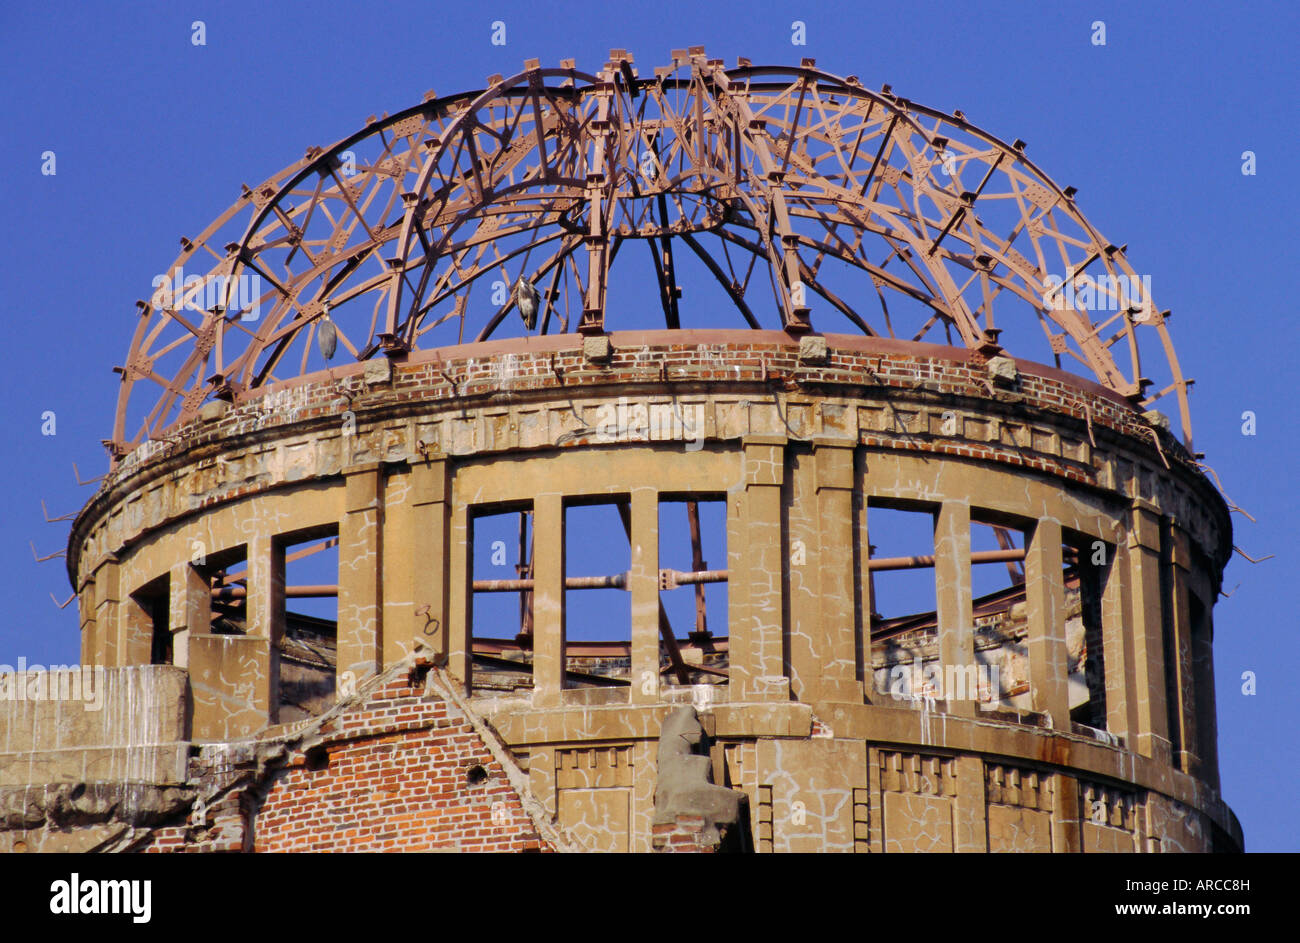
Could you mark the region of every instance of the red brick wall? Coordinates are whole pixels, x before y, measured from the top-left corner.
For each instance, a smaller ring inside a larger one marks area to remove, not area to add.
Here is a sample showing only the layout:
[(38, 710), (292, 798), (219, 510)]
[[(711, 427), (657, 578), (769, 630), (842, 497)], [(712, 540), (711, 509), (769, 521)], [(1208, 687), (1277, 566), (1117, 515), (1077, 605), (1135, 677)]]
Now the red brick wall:
[(705, 822), (701, 816), (678, 815), (674, 823), (657, 824), (652, 827), (652, 847), (656, 853), (714, 853), (717, 849), (715, 845), (705, 841), (703, 833)]
[[(258, 852), (335, 851), (424, 851), (440, 849), (472, 851), (542, 851), (544, 845), (504, 771), (470, 723), (445, 701), (426, 697), (421, 689), (402, 679), (377, 692), (361, 708), (344, 713), (326, 728), (326, 742), (304, 753), (292, 753), (288, 765), (272, 773), (260, 789), (249, 790), (242, 800), (234, 793), (208, 811), (203, 822), (156, 829), (145, 851), (237, 851), (248, 846), (244, 825), (251, 813), (253, 850)], [(487, 775), (480, 784), (471, 784), (466, 775), (477, 766)], [(315, 769), (322, 754), (329, 757), (323, 768)]]

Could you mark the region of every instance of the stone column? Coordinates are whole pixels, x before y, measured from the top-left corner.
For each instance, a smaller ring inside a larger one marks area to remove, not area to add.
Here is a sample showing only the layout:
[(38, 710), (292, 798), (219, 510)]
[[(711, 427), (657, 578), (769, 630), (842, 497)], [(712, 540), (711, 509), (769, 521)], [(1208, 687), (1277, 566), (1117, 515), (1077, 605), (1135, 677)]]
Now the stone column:
[(813, 644), (820, 670), (811, 675), (818, 679), (820, 700), (862, 703), (862, 684), (860, 679), (854, 617), (853, 514), (854, 450), (852, 440), (817, 438), (813, 445), (818, 535), (816, 558), (820, 628)]
[(1054, 775), (1052, 831), (1052, 852), (1057, 853), (1079, 853), (1083, 852), (1082, 841), (1082, 823), (1080, 819), (1079, 786), (1078, 781), (1071, 775), (1064, 773)]
[(958, 756), (955, 760), (957, 788), (954, 804), (954, 852), (983, 853), (988, 852), (987, 819), (988, 813), (984, 762), (980, 756)]
[[(250, 538), (247, 547), (247, 637), (258, 640), (257, 649), (264, 650), (267, 667), (266, 674), (256, 677), (255, 703), (265, 710), (269, 723), (278, 723), (280, 653), (283, 640), (285, 617), (285, 550), (273, 534), (259, 533)], [(339, 625), (340, 631), (344, 623), (340, 617)]]
[(1128, 617), (1131, 607), (1129, 587), (1130, 567), (1128, 547), (1123, 545), (1112, 547), (1108, 545), (1107, 552), (1111, 555), (1102, 571), (1102, 630), (1105, 665), (1105, 683), (1108, 732), (1125, 738), (1125, 745), (1133, 749), (1138, 725), (1135, 693), (1139, 685), (1135, 669), (1134, 640)]
[[(935, 571), (940, 658), (947, 712), (971, 718), (975, 715), (979, 695), (978, 680), (979, 674), (975, 659), (973, 620), (971, 558), (971, 522), (969, 505), (963, 501), (948, 500), (943, 502), (935, 518), (934, 544), (935, 552)], [(959, 686), (961, 690), (947, 690)]]
[(783, 579), (787, 549), (782, 538), (781, 511), (785, 437), (775, 436), (748, 436), (743, 440), (744, 462), (743, 561), (736, 579), (745, 583), (742, 594), (743, 608), (733, 619), (731, 642), (734, 664), (740, 664), (744, 685), (739, 697), (748, 700), (789, 700), (789, 682), (783, 667)]
[(633, 491), (631, 498), (631, 556), (628, 588), (631, 594), (631, 679), (630, 703), (655, 703), (659, 700), (660, 604), (658, 573), (658, 553), (659, 496), (655, 488), (643, 488)]
[(1189, 582), (1191, 578), (1190, 553), (1186, 534), (1179, 528), (1170, 524), (1172, 579), (1173, 625), (1176, 657), (1175, 666), (1175, 690), (1178, 701), (1175, 717), (1180, 726), (1181, 756), (1176, 758), (1176, 763), (1183, 771), (1195, 776), (1200, 776), (1199, 744), (1196, 723), (1196, 693)]
[(100, 638), (95, 619), (96, 613), (96, 593), (94, 576), (90, 575), (83, 580), (78, 593), (78, 611), (80, 623), (80, 664), (87, 666), (103, 664)]
[(534, 618), (533, 707), (552, 707), (561, 705), (565, 671), (565, 622), (564, 599), (565, 561), (565, 519), (562, 495), (553, 493), (536, 496), (534, 506)]
[(121, 618), (118, 586), (120, 567), (115, 556), (108, 554), (96, 563), (91, 578), (95, 591), (94, 618), (98, 649), (96, 664), (107, 666), (116, 666), (122, 663), (118, 661), (118, 626)]
[(1068, 699), (1068, 653), (1065, 635), (1065, 604), (1063, 579), (1062, 530), (1059, 522), (1049, 518), (1038, 520), (1028, 540), (1025, 562), (1027, 605), (1029, 623), (1027, 644), (1034, 709), (1049, 716), (1053, 729), (1067, 733), (1071, 730)]
[(1135, 687), (1134, 692), (1137, 726), (1134, 746), (1139, 753), (1160, 762), (1170, 762), (1170, 750), (1166, 698), (1160, 575), (1161, 560), (1160, 543), (1160, 521), (1158, 508), (1142, 499), (1135, 499), (1133, 506), (1128, 542), (1130, 613), (1129, 624), (1133, 642)]
[(863, 695), (866, 703), (877, 703), (880, 699), (874, 686), (871, 620), (874, 604), (872, 593), (873, 582), (869, 568), (870, 552), (870, 538), (868, 524), (868, 502), (865, 485), (865, 457), (858, 456), (858, 466), (855, 470), (855, 488), (853, 498), (853, 505), (855, 516), (855, 600), (856, 643), (860, 649), (863, 681)]
[(344, 515), (339, 527), (339, 581), (337, 670), (340, 696), (345, 695), (347, 687), (379, 671), (382, 661), (382, 605), (380, 528), (382, 512), (383, 478), (380, 463), (372, 461), (346, 469), (346, 493)]
[(450, 527), (449, 482), (446, 459), (436, 459), (412, 466), (406, 493), (407, 504), (395, 513), (386, 508), (387, 523), (398, 524), (392, 519), (401, 515), (401, 526), (394, 529), (403, 542), (385, 549), (386, 568), (396, 585), (389, 590), (401, 608), (392, 610), (395, 616), (390, 620), (386, 607), (384, 626), (384, 663), (388, 665), (402, 658), (418, 641), (445, 656), (449, 650), (448, 615), (450, 563), (448, 549)]
[(472, 689), (472, 610), (473, 538), (469, 510), (464, 504), (453, 502), (449, 515), (447, 622), (447, 644), (449, 671), (464, 684), (467, 693)]
[(116, 557), (109, 553), (97, 563), (93, 576), (97, 592), (95, 614), (96, 630), (102, 646), (103, 660), (99, 663), (105, 666), (123, 666), (149, 664), (151, 660), (153, 622), (152, 615), (130, 594), (130, 587), (122, 585), (122, 568)]
[[(179, 667), (189, 667), (189, 641), (192, 636), (210, 634), (212, 614), (210, 581), (201, 570), (188, 562), (182, 562), (173, 566), (169, 575), (169, 605), (168, 628), (172, 635), (172, 663)], [(251, 623), (253, 602), (250, 589), (249, 610)], [(252, 582), (252, 573), (250, 567), (250, 585)]]

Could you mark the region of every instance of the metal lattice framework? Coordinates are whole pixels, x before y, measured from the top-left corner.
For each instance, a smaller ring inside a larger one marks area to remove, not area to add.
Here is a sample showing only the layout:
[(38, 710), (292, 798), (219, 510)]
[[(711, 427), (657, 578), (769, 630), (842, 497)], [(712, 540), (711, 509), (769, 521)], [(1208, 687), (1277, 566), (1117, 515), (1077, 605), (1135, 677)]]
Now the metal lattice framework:
[[(622, 49), (594, 76), (569, 61), (549, 70), (530, 60), (513, 78), (491, 77), (487, 90), (426, 99), (288, 167), (243, 196), (181, 253), (145, 303), (123, 374), (111, 449), (115, 456), (194, 418), (207, 398), (237, 399), (258, 387), (326, 368), (322, 331), (356, 360), (524, 333), (510, 286), (525, 277), (541, 295), (535, 333), (604, 332), (610, 273), (617, 259), (646, 256), (628, 243), (646, 242), (666, 327), (691, 327), (702, 314), (718, 327), (718, 305), (686, 309), (679, 278), (685, 265), (707, 269), (733, 308), (734, 323), (803, 333), (816, 328), (1012, 351), (1087, 375), (1143, 407), (1176, 393), (1185, 444), (1191, 445), (1187, 391), (1164, 320), (1122, 250), (1105, 240), (1077, 209), (1072, 189), (1061, 189), (1025, 157), (1023, 141), (1008, 145), (965, 121), (820, 70), (808, 59), (799, 67), (724, 66), (693, 47), (643, 79)], [(1164, 356), (1144, 365), (1140, 340), (1155, 348)]]

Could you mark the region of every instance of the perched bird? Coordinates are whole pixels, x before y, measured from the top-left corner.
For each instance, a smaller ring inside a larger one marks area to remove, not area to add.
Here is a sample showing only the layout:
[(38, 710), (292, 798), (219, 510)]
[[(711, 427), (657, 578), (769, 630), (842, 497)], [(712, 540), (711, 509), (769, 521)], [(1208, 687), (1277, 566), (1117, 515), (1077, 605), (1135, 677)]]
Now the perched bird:
[(318, 325), (317, 334), (318, 347), (325, 360), (331, 360), (335, 353), (337, 346), (337, 330), (330, 319), (328, 306), (326, 306), (325, 311)]
[(538, 310), (540, 306), (540, 294), (533, 284), (521, 274), (514, 285), (514, 299), (527, 330), (531, 331), (535, 328)]

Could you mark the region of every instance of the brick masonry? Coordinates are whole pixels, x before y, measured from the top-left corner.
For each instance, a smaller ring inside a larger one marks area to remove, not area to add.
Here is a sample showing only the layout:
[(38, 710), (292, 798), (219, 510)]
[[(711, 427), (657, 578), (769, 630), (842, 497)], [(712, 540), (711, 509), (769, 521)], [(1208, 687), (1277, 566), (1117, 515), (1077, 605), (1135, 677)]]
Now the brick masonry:
[(545, 838), (510, 777), (522, 775), (499, 746), (494, 751), (462, 705), (444, 699), (407, 667), (362, 697), (360, 702), (328, 717), (282, 757), (252, 776), (196, 763), (190, 775), (219, 794), (209, 803), (200, 798), (180, 821), (155, 828), (131, 849), (148, 852), (453, 851), (515, 852), (556, 850), (563, 842)]

